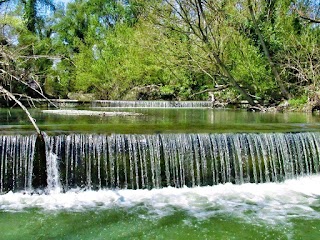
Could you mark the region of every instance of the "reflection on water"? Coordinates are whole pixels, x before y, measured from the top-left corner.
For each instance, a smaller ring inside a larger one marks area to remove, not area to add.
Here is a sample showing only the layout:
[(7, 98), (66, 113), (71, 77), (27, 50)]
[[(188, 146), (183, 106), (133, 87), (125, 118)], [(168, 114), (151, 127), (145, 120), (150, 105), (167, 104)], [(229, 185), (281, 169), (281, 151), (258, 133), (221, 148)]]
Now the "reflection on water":
[[(115, 108), (92, 108), (91, 110), (97, 111), (124, 112), (130, 112), (143, 114), (139, 116), (69, 116), (46, 113), (38, 109), (32, 109), (31, 112), (37, 123), (43, 131), (52, 132), (85, 132), (116, 133), (166, 133), (170, 132), (174, 133), (181, 132), (191, 133), (234, 132), (286, 132), (317, 131), (320, 129), (319, 120), (320, 116), (304, 113), (262, 113), (248, 112), (244, 110), (225, 110), (203, 109), (155, 109), (135, 108), (127, 109), (123, 108), (119, 109)], [(3, 109), (0, 112), (0, 129), (3, 131), (18, 131), (22, 129), (33, 131), (32, 127), (24, 113), (18, 109), (7, 110)]]

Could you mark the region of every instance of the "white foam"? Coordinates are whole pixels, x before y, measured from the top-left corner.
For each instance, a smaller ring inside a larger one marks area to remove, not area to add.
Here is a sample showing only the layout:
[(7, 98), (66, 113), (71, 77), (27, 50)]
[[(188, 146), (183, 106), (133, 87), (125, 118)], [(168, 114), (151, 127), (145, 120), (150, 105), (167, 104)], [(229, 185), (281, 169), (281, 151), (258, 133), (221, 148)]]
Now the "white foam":
[(241, 185), (225, 184), (214, 186), (176, 189), (171, 187), (161, 189), (143, 190), (103, 190), (95, 191), (71, 190), (65, 193), (60, 193), (54, 192), (42, 195), (10, 192), (0, 196), (0, 210), (5, 211), (21, 211), (30, 208), (39, 208), (45, 211), (57, 211), (61, 210), (76, 211), (84, 211), (88, 209), (100, 209), (133, 208), (138, 205), (146, 208), (150, 217), (160, 217), (169, 215), (177, 209), (185, 211), (191, 216), (201, 220), (221, 214), (226, 214), (245, 219), (267, 221), (271, 223), (276, 223), (293, 217), (314, 218), (320, 218), (320, 213), (314, 207), (320, 207), (320, 176), (311, 176), (309, 177), (302, 177), (298, 179), (285, 181), (284, 183), (246, 184)]
[(58, 161), (58, 156), (49, 150), (47, 153), (46, 160), (47, 158), (47, 174), (48, 192), (51, 193), (59, 193), (61, 192), (61, 188), (59, 180)]

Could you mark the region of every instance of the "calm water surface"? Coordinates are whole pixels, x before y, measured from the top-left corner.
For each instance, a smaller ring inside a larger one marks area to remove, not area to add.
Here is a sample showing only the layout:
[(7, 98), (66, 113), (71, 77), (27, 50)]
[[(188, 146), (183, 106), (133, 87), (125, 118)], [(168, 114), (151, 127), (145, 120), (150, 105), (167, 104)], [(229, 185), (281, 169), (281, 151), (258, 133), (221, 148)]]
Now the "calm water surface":
[[(84, 132), (107, 133), (207, 133), (234, 132), (289, 132), (316, 131), (320, 131), (320, 116), (302, 113), (259, 113), (249, 112), (242, 110), (224, 110), (202, 109), (139, 109), (111, 108), (107, 109), (99, 108), (95, 108), (92, 110), (101, 111), (123, 112), (126, 111), (143, 114), (140, 116), (118, 116), (114, 117), (100, 116), (69, 116), (54, 114), (44, 113), (36, 109), (30, 110), (41, 130), (48, 132)], [(2, 109), (0, 112), (0, 130), (7, 131), (33, 130), (31, 125), (25, 115), (21, 110), (6, 110)]]

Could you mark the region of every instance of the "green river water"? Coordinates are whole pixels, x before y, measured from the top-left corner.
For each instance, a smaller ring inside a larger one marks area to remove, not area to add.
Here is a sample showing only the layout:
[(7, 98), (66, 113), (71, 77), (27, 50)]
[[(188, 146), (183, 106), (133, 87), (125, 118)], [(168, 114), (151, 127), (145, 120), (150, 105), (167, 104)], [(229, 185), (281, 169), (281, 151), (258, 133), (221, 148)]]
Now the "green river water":
[[(96, 191), (80, 189), (73, 189), (66, 192), (54, 189), (45, 194), (32, 194), (24, 192), (10, 192), (0, 195), (0, 239), (154, 239), (181, 239), (185, 240), (212, 239), (320, 239), (320, 175), (310, 175), (287, 180), (279, 183), (249, 183), (238, 185), (229, 183), (212, 186), (175, 188), (171, 187), (147, 190), (113, 189), (103, 189)], [(295, 113), (255, 113), (243, 111), (202, 109), (98, 109), (94, 111), (127, 111), (143, 114), (139, 116), (116, 117), (94, 116), (66, 116), (44, 113), (36, 109), (31, 111), (41, 129), (49, 135), (66, 134), (77, 132), (86, 133), (122, 134), (189, 133), (236, 133), (250, 132), (254, 133), (277, 132), (320, 132), (320, 117), (309, 114)], [(0, 114), (0, 130), (2, 134), (29, 134), (34, 132), (23, 112), (19, 110), (2, 110)]]
[[(31, 109), (32, 116), (37, 120), (37, 124), (41, 130), (49, 133), (70, 132), (115, 133), (147, 134), (160, 133), (197, 133), (248, 132), (289, 132), (320, 131), (320, 116), (316, 115), (300, 113), (268, 113), (250, 112), (243, 110), (215, 110), (211, 109), (159, 108), (94, 108), (90, 110), (113, 112), (129, 112), (142, 114), (138, 116), (115, 116), (111, 117), (103, 116), (69, 116), (54, 114), (43, 113), (38, 109)], [(35, 131), (22, 111), (15, 109), (7, 110), (3, 108), (0, 112), (0, 126), (2, 132), (8, 132)]]

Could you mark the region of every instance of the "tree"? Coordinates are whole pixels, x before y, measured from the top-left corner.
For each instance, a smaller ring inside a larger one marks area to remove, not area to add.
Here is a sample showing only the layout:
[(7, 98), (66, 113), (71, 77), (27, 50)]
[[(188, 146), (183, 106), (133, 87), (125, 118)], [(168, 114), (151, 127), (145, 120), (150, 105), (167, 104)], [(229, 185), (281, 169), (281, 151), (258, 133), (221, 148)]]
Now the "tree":
[(253, 1), (249, 0), (247, 2), (250, 15), (253, 23), (254, 29), (258, 37), (263, 50), (264, 54), (268, 61), (272, 70), (272, 72), (279, 86), (284, 97), (289, 98), (290, 98), (290, 95), (286, 88), (285, 89), (284, 83), (282, 80), (278, 71), (275, 64), (272, 59), (268, 48), (267, 47), (262, 33), (260, 29), (259, 28), (259, 24), (255, 16), (255, 15), (252, 2)]
[(132, 89), (142, 89), (152, 85), (158, 90), (160, 98), (185, 99), (203, 99), (207, 91), (216, 91), (225, 100), (246, 100), (251, 104), (276, 102), (290, 96), (295, 97), (303, 93), (305, 88), (318, 82), (318, 62), (319, 26), (315, 22), (318, 18), (315, 1), (311, 1), (245, 0), (214, 1), (192, 0), (166, 0), (162, 1), (128, 0), (76, 0), (68, 5), (66, 11), (58, 6), (54, 18), (44, 17), (36, 6), (40, 6), (40, 1), (26, 0), (20, 5), (30, 20), (26, 26), (15, 31), (20, 49), (20, 54), (26, 61), (18, 63), (24, 77), (33, 76), (40, 86), (45, 86), (54, 96), (65, 97), (69, 91), (81, 91), (95, 94), (101, 98), (127, 98)]
[(225, 2), (213, 1), (187, 0), (178, 0), (172, 1), (166, 0), (155, 9), (155, 12), (160, 12), (154, 20), (157, 20), (159, 25), (168, 29), (178, 32), (187, 36), (192, 45), (198, 46), (200, 50), (204, 52), (204, 55), (212, 65), (216, 72), (212, 73), (212, 75), (216, 74), (220, 75), (219, 81), (224, 84), (229, 84), (241, 94), (243, 98), (247, 100), (251, 105), (255, 105), (254, 99), (248, 91), (245, 86), (241, 86), (232, 74), (228, 63), (225, 58), (226, 54), (224, 50), (226, 44), (224, 31), (232, 30), (224, 20), (227, 16)]
[[(21, 70), (19, 67), (19, 55), (17, 54), (17, 49), (13, 49), (16, 51), (12, 52), (9, 45), (0, 45), (0, 80), (1, 78), (0, 87), (0, 94), (3, 98), (9, 102), (13, 100), (13, 104), (17, 104), (23, 110), (35, 129), (37, 134), (36, 143), (35, 142), (36, 148), (34, 161), (33, 164), (33, 171), (32, 186), (36, 188), (43, 188), (47, 186), (46, 161), (46, 150), (44, 137), (41, 131), (25, 105), (19, 100), (22, 98), (27, 98), (32, 104), (32, 98), (26, 95), (7, 90), (11, 88), (12, 84), (21, 84), (28, 87), (28, 83), (23, 81), (19, 76)], [(38, 90), (29, 86), (32, 90), (36, 91), (41, 94)], [(3, 87), (6, 86), (7, 88)]]
[[(44, 95), (41, 84), (39, 82), (39, 77), (41, 74), (42, 69), (37, 61), (50, 58), (52, 56), (34, 54), (31, 56), (26, 55), (25, 49), (30, 47), (28, 45), (24, 45), (19, 42), (18, 44), (13, 44), (10, 38), (14, 39), (17, 34), (21, 34), (28, 35), (23, 23), (19, 17), (7, 15), (0, 18), (0, 30), (1, 28), (0, 39), (4, 39), (3, 43), (0, 46), (0, 71), (1, 77), (0, 83), (2, 87), (12, 93), (18, 94), (22, 97), (28, 98), (28, 93), (32, 93), (34, 92), (37, 97), (41, 97), (47, 99)], [(32, 65), (32, 71), (25, 68), (28, 64)], [(32, 49), (37, 49), (38, 45), (34, 45)], [(34, 38), (34, 35), (30, 36)]]
[[(53, 2), (53, 0), (21, 0), (24, 6), (24, 17), (26, 21), (26, 26), (29, 31), (33, 33), (37, 33), (37, 23), (39, 28), (40, 27), (42, 18), (48, 14), (45, 11), (51, 10), (51, 11), (55, 10), (55, 6)], [(44, 12), (40, 12), (40, 8), (46, 7)], [(48, 8), (47, 10), (46, 8), (47, 6)], [(38, 31), (40, 30), (38, 27)]]
[[(136, 78), (142, 79), (137, 75), (148, 75), (148, 69), (145, 73), (141, 73), (141, 69), (138, 65), (145, 66), (140, 57), (143, 51), (136, 43), (134, 29), (139, 13), (137, 9), (137, 5), (132, 5), (125, 1), (99, 1), (101, 0), (87, 1), (80, 0), (69, 4), (65, 14), (61, 11), (58, 22), (54, 29), (57, 33), (54, 39), (55, 44), (58, 51), (66, 57), (58, 64), (55, 73), (59, 74), (60, 82), (67, 87), (66, 91), (75, 91), (96, 92), (98, 96), (107, 98), (123, 96), (127, 90), (133, 87), (133, 82), (140, 82)], [(68, 32), (63, 30), (68, 28)]]

